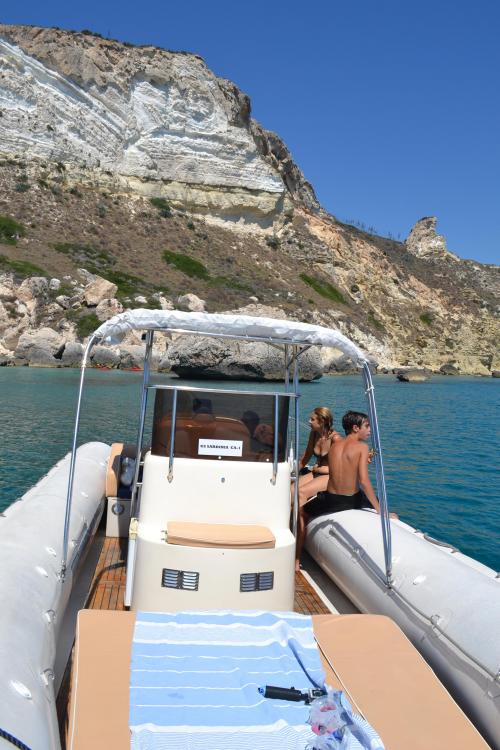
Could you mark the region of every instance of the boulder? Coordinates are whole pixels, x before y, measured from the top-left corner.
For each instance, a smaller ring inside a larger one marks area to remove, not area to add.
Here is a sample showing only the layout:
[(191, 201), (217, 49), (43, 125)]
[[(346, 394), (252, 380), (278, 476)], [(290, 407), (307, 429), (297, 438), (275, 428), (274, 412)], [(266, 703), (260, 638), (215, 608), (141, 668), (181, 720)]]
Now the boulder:
[(459, 375), (460, 371), (456, 366), (451, 363), (444, 363), (439, 369), (440, 372), (444, 375)]
[(60, 295), (56, 297), (55, 301), (60, 307), (64, 309), (68, 309), (70, 306), (70, 297), (69, 297), (65, 295)]
[(42, 328), (35, 331), (26, 331), (20, 335), (15, 352), (15, 359), (35, 366), (60, 366), (60, 358), (64, 350), (65, 341), (62, 335), (50, 328)]
[(100, 302), (99, 303), (96, 308), (95, 313), (98, 319), (103, 322), (120, 313), (123, 312), (123, 307), (121, 303), (115, 298), (105, 299)]
[(96, 279), (86, 286), (84, 292), (84, 297), (85, 301), (88, 306), (97, 306), (102, 300), (114, 298), (118, 287), (114, 284), (101, 277), (96, 277)]
[(106, 346), (98, 345), (91, 350), (90, 358), (93, 365), (97, 366), (115, 368), (119, 367), (120, 363), (120, 355), (116, 350)]
[(425, 370), (411, 369), (406, 370), (400, 370), (396, 372), (396, 378), (402, 382), (424, 382), (430, 379), (429, 373)]
[(135, 301), (136, 306), (141, 306), (146, 305), (148, 301), (146, 297), (142, 295), (136, 295), (134, 298), (134, 303)]
[(195, 312), (201, 312), (205, 311), (206, 307), (206, 302), (195, 295), (190, 293), (178, 296), (177, 303), (179, 310), (185, 310)]
[(59, 290), (61, 285), (61, 281), (60, 280), (56, 278), (52, 278), (49, 283), (49, 290), (52, 291), (57, 291)]
[[(170, 345), (166, 355), (160, 362), (161, 369), (174, 371), (179, 377), (194, 378), (213, 378), (262, 381), (267, 380), (282, 380), (284, 376), (284, 362), (283, 353), (275, 348), (261, 342), (243, 342), (197, 337), (179, 337)], [(300, 358), (299, 376), (301, 380), (309, 381), (322, 377), (323, 371), (320, 354), (316, 348), (312, 348), (303, 353)]]
[(17, 296), (15, 290), (15, 286), (12, 277), (4, 275), (0, 277), (0, 301), (8, 302), (12, 302), (16, 300)]
[(121, 369), (143, 369), (143, 364), (145, 352), (145, 345), (133, 345), (123, 346), (120, 347), (120, 365)]
[(47, 279), (43, 277), (32, 277), (24, 280), (17, 290), (17, 298), (23, 302), (29, 302), (33, 300), (46, 300), (49, 287)]
[(500, 370), (492, 370), (491, 374), (493, 378), (500, 378)]
[[(99, 277), (94, 274), (83, 268), (78, 268), (78, 273), (81, 279), (84, 281), (85, 285), (88, 285), (94, 282)], [(69, 277), (64, 277), (67, 278)]]
[(66, 344), (62, 355), (60, 363), (62, 367), (80, 367), (84, 351), (84, 346), (78, 342), (70, 342)]

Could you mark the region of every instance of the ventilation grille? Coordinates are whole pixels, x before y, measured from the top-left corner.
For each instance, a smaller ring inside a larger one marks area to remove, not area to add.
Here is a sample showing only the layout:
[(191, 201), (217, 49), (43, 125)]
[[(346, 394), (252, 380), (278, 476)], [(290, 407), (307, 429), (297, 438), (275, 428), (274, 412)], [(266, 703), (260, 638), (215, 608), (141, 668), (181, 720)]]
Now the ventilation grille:
[(199, 572), (185, 571), (166, 568), (162, 570), (162, 587), (194, 591), (198, 591), (199, 579)]
[(240, 592), (247, 592), (264, 591), (273, 589), (274, 581), (274, 574), (273, 570), (268, 572), (250, 573), (240, 574)]

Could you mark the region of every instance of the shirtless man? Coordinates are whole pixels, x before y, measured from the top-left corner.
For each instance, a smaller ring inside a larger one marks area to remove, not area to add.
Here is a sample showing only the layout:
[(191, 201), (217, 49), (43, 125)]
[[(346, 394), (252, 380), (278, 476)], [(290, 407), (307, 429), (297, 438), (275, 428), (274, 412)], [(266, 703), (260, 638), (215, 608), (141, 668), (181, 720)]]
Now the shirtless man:
[(299, 568), (300, 558), (305, 537), (306, 526), (309, 520), (318, 516), (349, 509), (360, 509), (372, 506), (379, 513), (380, 507), (368, 474), (368, 466), (370, 459), (369, 449), (365, 442), (370, 436), (371, 431), (368, 416), (360, 412), (348, 411), (341, 420), (347, 438), (333, 442), (328, 454), (329, 478), (326, 492), (321, 492), (314, 498), (305, 504), (299, 511), (304, 516), (298, 526), (296, 558), (296, 572)]

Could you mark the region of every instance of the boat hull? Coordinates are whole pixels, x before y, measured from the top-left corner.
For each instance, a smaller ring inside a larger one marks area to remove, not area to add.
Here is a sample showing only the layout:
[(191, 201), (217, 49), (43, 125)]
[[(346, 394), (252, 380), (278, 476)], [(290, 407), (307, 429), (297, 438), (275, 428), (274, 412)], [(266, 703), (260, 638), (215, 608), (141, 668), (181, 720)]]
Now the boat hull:
[(306, 548), (320, 566), (361, 612), (384, 614), (392, 618), (420, 651), (461, 706), (495, 749), (500, 750), (500, 639), (500, 581), (495, 572), (450, 547), (430, 539), (410, 526), (399, 521), (392, 521), (392, 555), (394, 582), (391, 588), (386, 585), (382, 538), (379, 516), (371, 511), (350, 510), (314, 519), (308, 526)]
[[(61, 580), (62, 543), (70, 459), (69, 454), (18, 501), (8, 508), (0, 519), (0, 599), (2, 603), (2, 615), (0, 620), (0, 727), (31, 748), (58, 749), (60, 744), (55, 703), (58, 676), (55, 672), (55, 662), (64, 616), (68, 601), (104, 506), (105, 480), (109, 446), (102, 443), (88, 443), (77, 450), (66, 576)], [(13, 748), (11, 743), (0, 737), (0, 748)]]

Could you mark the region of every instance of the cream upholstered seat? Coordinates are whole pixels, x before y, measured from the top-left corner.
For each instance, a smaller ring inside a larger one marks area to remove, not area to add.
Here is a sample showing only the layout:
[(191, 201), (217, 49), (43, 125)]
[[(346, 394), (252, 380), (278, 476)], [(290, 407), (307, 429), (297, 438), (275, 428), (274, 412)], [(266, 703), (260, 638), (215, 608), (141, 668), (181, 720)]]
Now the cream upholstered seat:
[(259, 525), (239, 524), (241, 525), (199, 523), (178, 521), (170, 521), (167, 525), (167, 540), (168, 544), (202, 547), (214, 547), (248, 549), (263, 548), (274, 548), (276, 543), (275, 536), (269, 528)]

